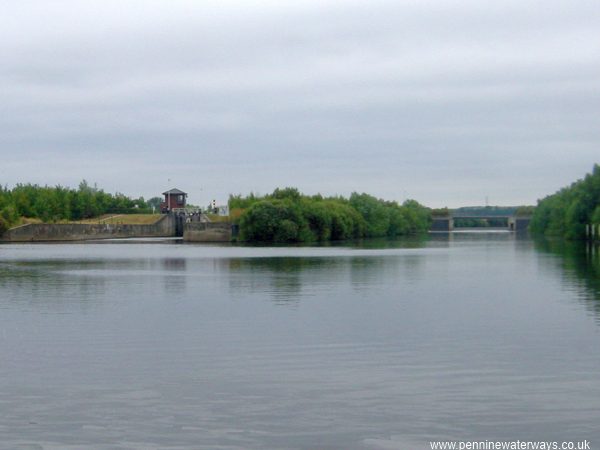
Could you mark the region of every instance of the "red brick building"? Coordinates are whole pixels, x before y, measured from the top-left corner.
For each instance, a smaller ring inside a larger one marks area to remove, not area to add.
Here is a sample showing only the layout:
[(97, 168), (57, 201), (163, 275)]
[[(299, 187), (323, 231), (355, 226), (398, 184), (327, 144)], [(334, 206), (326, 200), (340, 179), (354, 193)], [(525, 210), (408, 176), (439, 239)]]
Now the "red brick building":
[(163, 193), (164, 199), (160, 206), (162, 213), (167, 213), (177, 208), (185, 208), (186, 204), (186, 199), (188, 194), (178, 189), (175, 188), (170, 190)]

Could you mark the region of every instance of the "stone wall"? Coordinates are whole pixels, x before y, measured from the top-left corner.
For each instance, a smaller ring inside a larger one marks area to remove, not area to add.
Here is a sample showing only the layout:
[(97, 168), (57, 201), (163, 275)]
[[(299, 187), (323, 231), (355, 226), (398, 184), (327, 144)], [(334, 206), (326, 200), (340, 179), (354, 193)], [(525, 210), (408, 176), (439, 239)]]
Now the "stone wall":
[(0, 241), (11, 242), (64, 241), (93, 240), (99, 239), (145, 237), (166, 237), (175, 236), (175, 222), (173, 217), (165, 215), (153, 224), (136, 225), (130, 224), (78, 224), (74, 223), (64, 224), (29, 224), (7, 230), (0, 238)]
[(232, 238), (232, 226), (230, 223), (220, 222), (212, 222), (208, 223), (198, 222), (193, 222), (191, 223), (186, 223), (184, 227), (183, 240), (191, 242), (230, 242)]

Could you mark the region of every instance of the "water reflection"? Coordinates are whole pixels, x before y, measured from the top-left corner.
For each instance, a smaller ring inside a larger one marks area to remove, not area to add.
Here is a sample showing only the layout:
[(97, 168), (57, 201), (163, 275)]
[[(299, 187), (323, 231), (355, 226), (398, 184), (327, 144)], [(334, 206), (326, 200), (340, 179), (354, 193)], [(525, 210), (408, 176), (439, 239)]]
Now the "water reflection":
[[(414, 236), (405, 236), (394, 238), (374, 238), (354, 241), (350, 242), (353, 248), (370, 249), (388, 249), (403, 248), (407, 249), (422, 248), (426, 247), (429, 240), (430, 240), (430, 236), (426, 234)], [(348, 246), (349, 242), (339, 242), (332, 244), (339, 246)]]
[[(0, 248), (0, 391), (2, 448), (227, 448), (301, 449), (314, 448), (425, 448), (429, 440), (463, 438), (499, 440), (586, 439), (599, 443), (600, 351), (598, 328), (578, 302), (582, 297), (598, 317), (598, 262), (580, 253), (538, 247), (507, 234), (467, 233), (441, 236), (410, 244), (384, 240), (326, 247), (274, 247), (122, 244), (7, 246)], [(565, 429), (577, 436), (564, 436)]]
[(469, 242), (474, 243), (507, 242), (505, 241), (520, 240), (526, 240), (530, 238), (527, 234), (519, 233), (514, 233), (502, 230), (484, 230), (470, 229), (470, 230), (451, 232), (436, 232), (428, 234), (428, 241), (443, 243), (443, 242), (450, 243), (454, 242), (459, 243)]
[(542, 253), (558, 256), (557, 260), (562, 270), (563, 281), (566, 286), (573, 288), (579, 293), (578, 298), (584, 302), (589, 311), (594, 313), (596, 321), (600, 323), (600, 247), (584, 242), (576, 242), (556, 241), (541, 239), (535, 241), (535, 248)]
[(310, 295), (311, 285), (324, 280), (323, 276), (336, 278), (339, 274), (337, 267), (336, 260), (327, 258), (268, 257), (264, 258), (240, 258), (226, 260), (228, 270), (232, 273), (239, 275), (230, 277), (229, 287), (232, 293), (243, 292), (248, 292), (252, 294), (268, 294), (276, 304), (296, 305), (302, 296)]
[(187, 260), (184, 258), (162, 258), (161, 263), (162, 268), (168, 271), (185, 271), (186, 269)]
[(75, 305), (80, 311), (86, 311), (102, 296), (106, 286), (106, 281), (103, 277), (87, 276), (79, 277), (76, 281), (67, 271), (76, 269), (81, 270), (94, 269), (98, 265), (84, 264), (85, 268), (81, 266), (66, 262), (51, 262), (41, 261), (36, 263), (18, 264), (0, 264), (0, 288), (4, 294), (4, 300), (13, 307), (22, 308), (30, 308), (49, 311), (62, 312), (69, 310)]
[(408, 255), (324, 257), (274, 257), (252, 258), (234, 258), (225, 260), (228, 270), (233, 276), (228, 276), (231, 293), (246, 293), (266, 295), (277, 304), (296, 305), (302, 298), (322, 295), (324, 291), (338, 289), (346, 285), (353, 291), (373, 290), (373, 288), (398, 281), (408, 283), (420, 277), (425, 254), (406, 254)]
[(186, 291), (187, 279), (187, 260), (184, 258), (171, 258), (164, 258), (160, 259), (160, 268), (163, 270), (161, 278), (163, 283), (163, 291), (164, 295), (169, 295), (177, 296), (181, 295)]
[(152, 296), (162, 287), (162, 292), (167, 295), (179, 295), (186, 291), (188, 261), (184, 258), (133, 258), (127, 259), (101, 258), (97, 259), (40, 259), (0, 262), (0, 288), (4, 294), (4, 298), (10, 305), (59, 312), (65, 312), (75, 309), (85, 311), (93, 304), (99, 304), (105, 301), (112, 302), (138, 295), (143, 298), (146, 292)]

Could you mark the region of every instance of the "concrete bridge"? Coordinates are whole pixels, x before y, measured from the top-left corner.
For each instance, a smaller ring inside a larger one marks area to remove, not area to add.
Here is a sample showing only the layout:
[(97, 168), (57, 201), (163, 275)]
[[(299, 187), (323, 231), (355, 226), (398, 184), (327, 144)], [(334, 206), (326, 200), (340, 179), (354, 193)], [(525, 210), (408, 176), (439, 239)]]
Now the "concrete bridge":
[[(499, 219), (505, 219), (507, 224), (505, 228), (509, 231), (516, 232), (522, 232), (527, 231), (531, 218), (531, 216), (522, 216), (514, 214), (466, 214), (459, 212), (452, 212), (448, 215), (444, 216), (433, 216), (433, 219), (430, 231), (439, 232), (452, 232), (455, 228), (454, 223), (456, 219), (496, 220)], [(485, 229), (484, 227), (468, 227), (471, 228), (478, 228)], [(459, 227), (462, 228), (469, 228), (467, 227)], [(499, 227), (493, 227), (496, 229)]]

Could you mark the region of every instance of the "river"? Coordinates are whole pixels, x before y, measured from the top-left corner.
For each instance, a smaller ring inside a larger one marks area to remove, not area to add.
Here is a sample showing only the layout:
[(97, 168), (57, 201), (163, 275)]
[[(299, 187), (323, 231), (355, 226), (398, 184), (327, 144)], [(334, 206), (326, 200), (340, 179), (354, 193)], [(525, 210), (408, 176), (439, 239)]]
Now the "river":
[(457, 233), (418, 239), (316, 247), (269, 247), (187, 244), (171, 240), (112, 241), (64, 244), (1, 244), (0, 248), (0, 449), (230, 449), (428, 449), (430, 440), (591, 441), (593, 449), (600, 445), (600, 257), (581, 246), (536, 243), (509, 233)]

